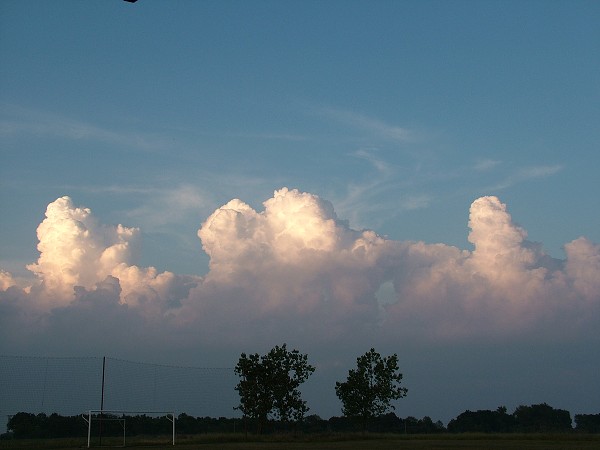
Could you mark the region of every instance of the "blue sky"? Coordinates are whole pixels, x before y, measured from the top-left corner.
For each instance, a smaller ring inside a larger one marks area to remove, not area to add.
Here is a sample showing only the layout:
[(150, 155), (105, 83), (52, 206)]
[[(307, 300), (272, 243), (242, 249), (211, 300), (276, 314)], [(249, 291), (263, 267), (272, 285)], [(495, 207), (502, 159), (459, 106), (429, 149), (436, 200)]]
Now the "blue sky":
[[(199, 277), (207, 276), (211, 260), (196, 232), (213, 213), (236, 197), (260, 213), (275, 191), (288, 187), (329, 202), (338, 218), (351, 230), (370, 229), (393, 242), (421, 242), (472, 251), (468, 225), (471, 203), (482, 196), (498, 196), (516, 225), (527, 231), (527, 241), (540, 242), (548, 256), (565, 261), (564, 245), (584, 235), (592, 244), (600, 242), (600, 203), (598, 192), (600, 93), (600, 5), (594, 1), (394, 1), (216, 2), (138, 0), (135, 4), (114, 0), (82, 2), (6, 1), (0, 5), (0, 185), (0, 266), (23, 285), (34, 276), (24, 266), (38, 261), (36, 230), (48, 205), (63, 196), (70, 196), (75, 207), (90, 207), (98, 223), (140, 228), (140, 252), (125, 263)], [(599, 293), (592, 288), (590, 304), (597, 311)], [(38, 277), (43, 280), (46, 268), (41, 262)], [(33, 344), (22, 351), (40, 352)]]

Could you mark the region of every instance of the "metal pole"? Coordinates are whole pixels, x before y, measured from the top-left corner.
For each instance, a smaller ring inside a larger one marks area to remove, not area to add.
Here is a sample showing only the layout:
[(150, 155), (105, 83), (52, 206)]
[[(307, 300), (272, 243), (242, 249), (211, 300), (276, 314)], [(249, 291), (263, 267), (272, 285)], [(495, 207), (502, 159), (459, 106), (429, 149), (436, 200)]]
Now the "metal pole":
[(91, 411), (92, 410), (88, 411), (88, 433), (87, 448), (90, 448), (91, 430)]
[(104, 400), (105, 378), (105, 368), (106, 358), (105, 356), (103, 357), (102, 374), (101, 399), (100, 417), (99, 438), (99, 443), (101, 447), (102, 445), (102, 432), (103, 416)]

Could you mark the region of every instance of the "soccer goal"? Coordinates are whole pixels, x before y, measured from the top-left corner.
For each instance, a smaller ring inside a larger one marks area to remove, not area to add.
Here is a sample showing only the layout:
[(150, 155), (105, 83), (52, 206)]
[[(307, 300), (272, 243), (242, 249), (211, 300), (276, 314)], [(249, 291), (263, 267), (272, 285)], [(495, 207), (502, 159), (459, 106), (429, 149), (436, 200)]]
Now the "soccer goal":
[(81, 415), (88, 425), (87, 444), (88, 449), (92, 446), (104, 447), (108, 446), (112, 447), (119, 446), (125, 447), (127, 438), (136, 435), (153, 436), (166, 435), (170, 436), (170, 444), (175, 446), (175, 413), (168, 411), (134, 411), (112, 410), (89, 410), (87, 415)]

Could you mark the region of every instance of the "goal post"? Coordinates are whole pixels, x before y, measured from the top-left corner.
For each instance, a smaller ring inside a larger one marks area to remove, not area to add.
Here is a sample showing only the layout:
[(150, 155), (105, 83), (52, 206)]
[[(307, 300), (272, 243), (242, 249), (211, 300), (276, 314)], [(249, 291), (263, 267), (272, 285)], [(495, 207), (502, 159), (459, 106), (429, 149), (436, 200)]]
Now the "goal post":
[(90, 448), (92, 436), (92, 422), (100, 422), (100, 445), (102, 437), (102, 422), (118, 422), (121, 424), (123, 433), (123, 446), (125, 446), (126, 434), (126, 427), (127, 419), (132, 419), (136, 417), (152, 415), (155, 418), (166, 418), (171, 424), (171, 444), (175, 446), (175, 423), (176, 419), (175, 412), (169, 411), (161, 411), (105, 410), (89, 410), (87, 416), (82, 414), (82, 416), (86, 422), (88, 427), (87, 434), (87, 447)]

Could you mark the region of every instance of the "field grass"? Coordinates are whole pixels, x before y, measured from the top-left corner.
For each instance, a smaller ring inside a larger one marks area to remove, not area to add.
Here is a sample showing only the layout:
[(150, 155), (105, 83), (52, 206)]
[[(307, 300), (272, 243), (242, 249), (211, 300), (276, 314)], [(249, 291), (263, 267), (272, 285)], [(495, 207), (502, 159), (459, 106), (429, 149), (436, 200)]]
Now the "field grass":
[[(130, 438), (127, 442), (127, 448), (141, 449), (230, 450), (256, 449), (277, 450), (356, 450), (429, 449), (433, 450), (444, 449), (522, 449), (526, 450), (541, 449), (556, 450), (583, 449), (600, 449), (600, 435), (574, 434), (452, 434), (430, 435), (364, 434), (345, 434), (338, 434), (293, 436), (289, 435), (249, 436), (226, 434), (227, 435), (214, 434), (187, 436), (178, 436), (175, 447), (167, 444), (169, 438)], [(0, 441), (0, 449), (13, 450), (30, 449), (69, 450), (86, 448), (86, 438), (76, 439), (30, 440), (14, 440)], [(122, 441), (104, 441), (103, 444), (120, 445)]]

